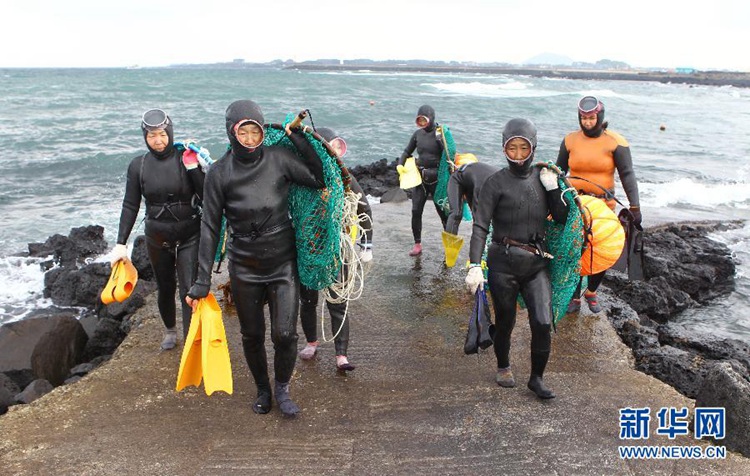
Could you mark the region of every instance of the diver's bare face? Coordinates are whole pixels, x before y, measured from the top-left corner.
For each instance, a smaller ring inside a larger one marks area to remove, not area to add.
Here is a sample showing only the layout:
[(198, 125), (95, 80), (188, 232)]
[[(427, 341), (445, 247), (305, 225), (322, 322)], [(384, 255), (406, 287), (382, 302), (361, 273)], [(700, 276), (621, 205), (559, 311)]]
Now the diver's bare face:
[(591, 130), (595, 128), (597, 121), (597, 113), (591, 114), (582, 114), (580, 118), (581, 126), (587, 130)]
[(249, 149), (255, 148), (259, 146), (263, 140), (263, 131), (257, 124), (249, 123), (238, 128), (236, 132), (236, 137), (240, 144)]
[(169, 137), (166, 131), (162, 129), (152, 131), (148, 131), (146, 135), (146, 141), (149, 147), (153, 150), (157, 152), (163, 152), (167, 148), (169, 141)]
[(505, 146), (505, 153), (508, 158), (509, 159), (515, 162), (524, 162), (530, 155), (532, 150), (531, 145), (528, 141), (519, 137), (517, 137), (510, 140)]

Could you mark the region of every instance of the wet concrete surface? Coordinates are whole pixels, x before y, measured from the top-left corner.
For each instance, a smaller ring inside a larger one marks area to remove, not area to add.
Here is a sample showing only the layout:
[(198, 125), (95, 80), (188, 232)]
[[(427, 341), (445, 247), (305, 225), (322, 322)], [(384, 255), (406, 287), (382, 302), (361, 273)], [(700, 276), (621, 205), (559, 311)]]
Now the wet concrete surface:
[[(633, 369), (631, 351), (622, 344), (604, 315), (568, 316), (559, 324), (545, 380), (559, 397), (541, 402), (525, 386), (529, 371), (529, 331), (525, 313), (520, 312), (513, 338), (512, 365), (519, 386), (509, 390), (494, 384), (495, 359), (491, 349), (471, 357), (462, 353), (471, 300), (463, 285), (470, 227), (464, 222), (460, 231), (467, 238), (456, 268), (446, 269), (442, 262), (439, 219), (429, 203), (424, 213), (424, 254), (411, 258), (410, 203), (375, 205), (375, 259), (362, 298), (351, 305), (350, 359), (358, 368), (344, 376), (335, 371), (333, 343), (323, 343), (314, 361), (297, 363), (291, 393), (303, 412), (297, 419), (284, 419), (276, 407), (267, 415), (255, 415), (250, 407), (256, 393), (242, 354), (238, 323), (231, 307), (224, 310), (234, 377), (235, 394), (206, 396), (202, 388), (174, 392), (181, 351), (159, 352), (162, 330), (153, 295), (141, 312), (147, 315), (144, 326), (131, 332), (112, 360), (77, 383), (61, 387), (32, 404), (14, 407), (0, 419), (0, 474), (26, 475), (39, 474), (218, 474), (518, 474), (750, 474), (750, 459), (730, 453), (724, 460), (621, 460), (617, 448), (622, 444), (707, 446), (689, 435), (673, 439), (654, 435), (658, 407), (693, 407), (693, 402), (659, 381)], [(619, 440), (619, 408), (646, 406), (652, 408), (651, 438), (636, 444)], [(227, 279), (224, 273), (215, 279), (214, 287)], [(274, 353), (268, 340), (269, 360)]]

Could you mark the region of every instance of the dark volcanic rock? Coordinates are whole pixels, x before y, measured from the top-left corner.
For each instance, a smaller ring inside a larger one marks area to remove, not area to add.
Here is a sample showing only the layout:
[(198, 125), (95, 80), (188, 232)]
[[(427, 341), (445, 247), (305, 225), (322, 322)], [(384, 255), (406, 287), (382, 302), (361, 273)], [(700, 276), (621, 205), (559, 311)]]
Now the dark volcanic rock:
[(728, 433), (734, 436), (733, 441), (724, 440), (728, 448), (750, 454), (750, 345), (739, 340), (718, 338), (702, 332), (693, 331), (666, 321), (688, 307), (700, 306), (717, 297), (724, 296), (733, 290), (735, 266), (727, 247), (706, 237), (709, 232), (734, 227), (736, 223), (716, 223), (668, 225), (649, 230), (643, 235), (646, 254), (645, 272), (648, 281), (629, 281), (620, 273), (610, 272), (605, 279), (603, 305), (612, 324), (624, 342), (632, 349), (638, 369), (667, 383), (688, 397), (697, 398), (696, 405), (726, 407)]
[(398, 174), (396, 170), (396, 161), (394, 160), (389, 164), (386, 158), (368, 165), (355, 166), (349, 169), (350, 173), (355, 176), (358, 182), (366, 194), (379, 197), (390, 189), (399, 187), (399, 183)]
[(64, 267), (75, 266), (86, 258), (93, 257), (102, 253), (107, 249), (107, 243), (103, 238), (104, 227), (96, 225), (91, 225), (85, 227), (73, 228), (68, 237), (58, 234), (51, 236), (43, 243), (28, 243), (29, 256), (37, 256), (41, 257), (53, 255), (55, 262)]
[(381, 203), (385, 203), (392, 202), (396, 203), (405, 201), (409, 199), (407, 193), (403, 190), (399, 188), (392, 188), (385, 192), (381, 197)]
[(732, 224), (712, 222), (711, 223), (671, 224), (649, 229), (644, 234), (645, 262), (644, 272), (648, 281), (629, 281), (620, 274), (610, 272), (605, 276), (604, 284), (625, 301), (637, 312), (660, 322), (666, 322), (671, 316), (690, 307), (706, 303), (712, 299), (726, 295), (734, 289), (735, 266), (729, 249), (724, 245), (706, 237), (709, 232), (730, 228)]
[(53, 390), (54, 387), (51, 383), (44, 379), (37, 379), (30, 383), (22, 392), (15, 396), (16, 402), (26, 404), (30, 403)]
[(715, 365), (711, 372), (707, 375), (696, 398), (695, 407), (725, 407), (726, 421), (726, 437), (716, 443), (725, 445), (728, 449), (740, 452), (745, 455), (750, 455), (750, 382), (733, 368), (729, 362), (723, 362)]
[(124, 339), (127, 335), (122, 329), (119, 321), (108, 318), (100, 319), (100, 320), (93, 337), (88, 341), (84, 350), (84, 361), (88, 361), (103, 355), (111, 355)]
[(157, 287), (155, 282), (141, 280), (139, 275), (138, 281), (130, 296), (122, 302), (116, 302), (106, 305), (98, 303), (98, 315), (100, 319), (105, 318), (109, 318), (121, 321), (128, 315), (133, 313), (145, 304), (146, 297), (151, 293), (156, 290)]
[(43, 378), (58, 386), (67, 377), (69, 369), (81, 361), (82, 352), (87, 340), (86, 334), (74, 315), (70, 313), (59, 314), (13, 322), (0, 327), (0, 348), (4, 349), (0, 356), (0, 370), (12, 379), (22, 389), (35, 379)]
[(57, 267), (45, 273), (45, 281), (44, 296), (52, 299), (55, 304), (65, 306), (95, 307), (100, 300), (100, 295), (109, 278), (111, 268), (109, 263), (91, 263), (79, 269), (71, 267)]
[(677, 389), (682, 393), (691, 398), (695, 397), (703, 384), (703, 380), (709, 371), (704, 365), (704, 359), (696, 354), (685, 351), (669, 346), (655, 346), (647, 348), (643, 348), (635, 352), (637, 369), (655, 377)]
[(138, 272), (138, 280), (154, 281), (154, 274), (148, 254), (145, 235), (140, 235), (135, 238), (133, 248), (131, 255), (131, 260)]
[(6, 413), (8, 407), (14, 405), (16, 402), (15, 397), (20, 391), (19, 387), (11, 378), (0, 372), (0, 415)]

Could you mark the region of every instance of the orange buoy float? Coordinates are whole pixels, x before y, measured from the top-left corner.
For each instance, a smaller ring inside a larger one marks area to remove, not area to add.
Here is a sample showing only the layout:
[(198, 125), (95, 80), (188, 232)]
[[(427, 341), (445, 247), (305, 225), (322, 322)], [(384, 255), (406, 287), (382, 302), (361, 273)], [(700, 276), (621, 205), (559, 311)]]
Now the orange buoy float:
[(625, 232), (618, 218), (603, 200), (591, 196), (581, 195), (580, 200), (583, 207), (583, 216), (586, 233), (586, 241), (584, 251), (581, 258), (581, 275), (586, 276), (596, 274), (609, 269), (619, 258), (623, 251), (625, 239)]

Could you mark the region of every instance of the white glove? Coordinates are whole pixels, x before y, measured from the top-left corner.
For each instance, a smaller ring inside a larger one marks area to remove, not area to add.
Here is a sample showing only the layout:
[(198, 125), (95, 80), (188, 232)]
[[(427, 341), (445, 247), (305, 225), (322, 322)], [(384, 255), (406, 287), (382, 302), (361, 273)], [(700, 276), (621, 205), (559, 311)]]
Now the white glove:
[(465, 281), (468, 290), (471, 294), (475, 294), (478, 288), (483, 285), (485, 281), (483, 273), (481, 266), (473, 266), (469, 271), (465, 279)]
[(127, 246), (123, 244), (117, 244), (113, 249), (110, 254), (110, 261), (113, 266), (117, 261), (123, 259), (128, 259)]
[(368, 263), (372, 261), (373, 257), (372, 250), (370, 249), (366, 249), (361, 251), (360, 256), (360, 261), (363, 263)]
[(558, 174), (549, 168), (545, 167), (540, 170), (540, 180), (546, 191), (551, 191), (556, 189), (559, 187), (557, 177), (558, 179)]

